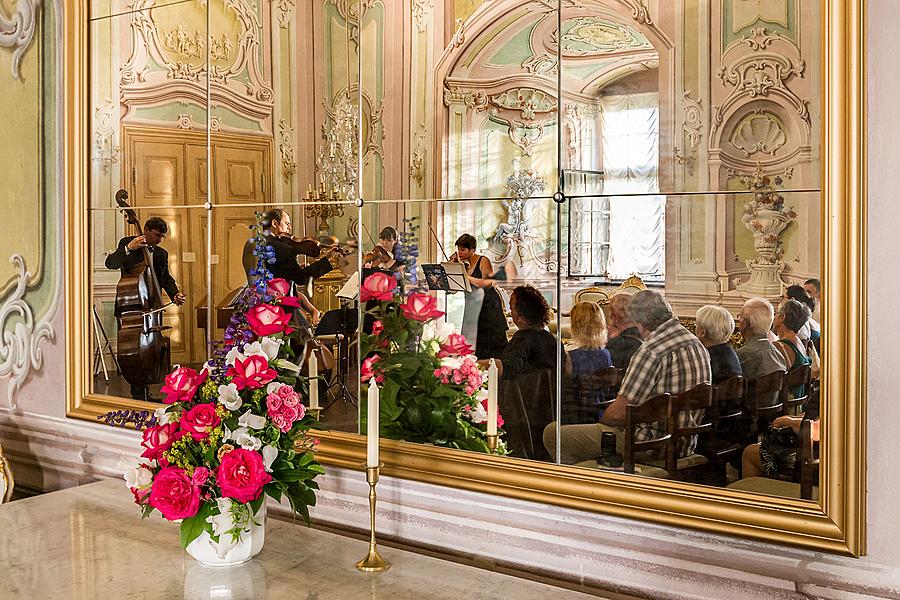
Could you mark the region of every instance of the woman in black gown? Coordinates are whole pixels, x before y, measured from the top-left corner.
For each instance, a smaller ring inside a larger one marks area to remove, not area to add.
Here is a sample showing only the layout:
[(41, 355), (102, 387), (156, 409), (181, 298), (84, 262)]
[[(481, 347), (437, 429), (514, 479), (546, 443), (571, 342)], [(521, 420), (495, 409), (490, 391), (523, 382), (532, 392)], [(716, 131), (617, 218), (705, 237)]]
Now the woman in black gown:
[(455, 243), (457, 250), (450, 258), (451, 261), (459, 262), (465, 265), (471, 285), (484, 291), (483, 303), (478, 317), (475, 353), (478, 359), (493, 358), (499, 357), (507, 345), (506, 332), (508, 328), (501, 297), (493, 285), (493, 266), (487, 257), (474, 253), (477, 246), (476, 238), (469, 234), (463, 234)]

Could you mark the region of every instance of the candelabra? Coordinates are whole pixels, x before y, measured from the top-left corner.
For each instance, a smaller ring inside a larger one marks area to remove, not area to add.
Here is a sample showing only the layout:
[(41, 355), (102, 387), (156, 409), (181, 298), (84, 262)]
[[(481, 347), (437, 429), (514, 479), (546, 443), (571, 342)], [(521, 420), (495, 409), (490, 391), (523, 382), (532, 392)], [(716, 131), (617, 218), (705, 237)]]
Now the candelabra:
[(344, 208), (339, 203), (341, 199), (340, 195), (333, 190), (327, 192), (322, 182), (317, 190), (310, 186), (306, 195), (306, 200), (318, 203), (305, 207), (305, 213), (307, 218), (319, 220), (317, 231), (317, 237), (328, 237), (332, 234), (327, 220), (334, 217), (344, 217)]

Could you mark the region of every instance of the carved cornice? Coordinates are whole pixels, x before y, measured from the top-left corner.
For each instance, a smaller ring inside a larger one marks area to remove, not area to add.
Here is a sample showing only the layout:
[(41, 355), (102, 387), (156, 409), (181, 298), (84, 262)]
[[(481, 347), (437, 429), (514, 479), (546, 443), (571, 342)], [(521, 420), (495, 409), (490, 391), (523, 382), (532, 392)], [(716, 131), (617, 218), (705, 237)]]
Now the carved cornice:
[(6, 15), (2, 6), (0, 6), (0, 48), (12, 48), (11, 71), (13, 79), (21, 79), (20, 69), (21, 63), (26, 53), (34, 40), (39, 12), (41, 4), (40, 0), (17, 0), (14, 12), (10, 17)]
[(36, 322), (32, 308), (25, 299), (27, 284), (32, 275), (26, 270), (24, 258), (15, 253), (10, 259), (18, 271), (16, 287), (0, 308), (0, 373), (0, 377), (10, 377), (7, 392), (7, 406), (14, 411), (17, 407), (16, 394), (32, 372), (39, 372), (43, 365), (43, 342), (54, 342), (55, 334), (49, 320), (53, 313)]

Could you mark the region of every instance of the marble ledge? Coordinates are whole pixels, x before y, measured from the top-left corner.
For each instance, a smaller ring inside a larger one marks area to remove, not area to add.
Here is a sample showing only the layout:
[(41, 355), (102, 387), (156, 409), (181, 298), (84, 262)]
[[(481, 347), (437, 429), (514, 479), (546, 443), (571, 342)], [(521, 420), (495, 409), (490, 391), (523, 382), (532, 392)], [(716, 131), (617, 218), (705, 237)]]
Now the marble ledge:
[(298, 598), (302, 600), (405, 599), (541, 599), (576, 600), (595, 596), (393, 548), (383, 548), (382, 554), (394, 563), (389, 571), (377, 574), (361, 574), (353, 564), (366, 553), (366, 542), (276, 519), (268, 519), (265, 547), (259, 556), (244, 565), (221, 568), (204, 567), (185, 554), (179, 546), (177, 526), (156, 516), (142, 522), (130, 494), (120, 480), (108, 480), (0, 505), (0, 570), (4, 575), (3, 599), (63, 598), (234, 599)]

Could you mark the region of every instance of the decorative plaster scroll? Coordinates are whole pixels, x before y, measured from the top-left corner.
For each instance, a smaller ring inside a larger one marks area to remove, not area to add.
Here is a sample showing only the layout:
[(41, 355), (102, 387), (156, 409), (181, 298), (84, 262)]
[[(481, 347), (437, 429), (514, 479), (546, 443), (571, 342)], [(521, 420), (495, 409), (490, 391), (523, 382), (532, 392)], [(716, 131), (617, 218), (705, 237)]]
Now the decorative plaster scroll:
[(702, 135), (702, 107), (700, 98), (694, 99), (690, 97), (690, 90), (684, 90), (683, 95), (684, 104), (683, 109), (684, 116), (682, 123), (682, 129), (687, 145), (688, 154), (682, 155), (678, 147), (674, 148), (674, 156), (677, 162), (686, 166), (689, 175), (693, 176), (697, 153)]
[(787, 137), (780, 119), (773, 113), (763, 110), (755, 110), (742, 119), (733, 132), (729, 140), (734, 147), (742, 152), (745, 158), (749, 158), (752, 154), (759, 153), (772, 155), (787, 143)]
[(12, 48), (11, 71), (13, 79), (20, 80), (20, 66), (25, 54), (34, 40), (41, 0), (17, 0), (15, 10), (11, 16), (7, 16), (2, 6), (0, 6), (0, 48)]
[(295, 158), (295, 150), (293, 141), (294, 133), (294, 129), (288, 126), (283, 118), (279, 121), (280, 143), (279, 149), (281, 157), (283, 178), (286, 183), (290, 182), (297, 169), (297, 164)]
[(411, 178), (416, 182), (418, 187), (421, 187), (424, 180), (425, 172), (425, 162), (427, 150), (427, 129), (425, 123), (422, 123), (415, 129), (409, 170)]
[(540, 90), (525, 88), (514, 88), (499, 94), (490, 96), (490, 102), (498, 108), (520, 112), (521, 118), (527, 121), (533, 121), (536, 117), (536, 113), (551, 113), (557, 111), (557, 102), (555, 98)]
[(0, 377), (10, 377), (7, 392), (7, 405), (12, 411), (17, 409), (16, 393), (32, 372), (39, 372), (43, 365), (42, 344), (46, 341), (53, 342), (56, 338), (48, 316), (36, 323), (32, 308), (24, 299), (28, 281), (32, 275), (26, 271), (24, 258), (20, 255), (14, 254), (9, 258), (18, 270), (17, 286), (0, 308), (0, 330), (2, 334), (0, 341)]
[(521, 67), (531, 74), (551, 74), (555, 73), (558, 65), (558, 59), (549, 53), (531, 55), (522, 62)]
[(426, 30), (428, 19), (435, 4), (435, 0), (414, 0), (412, 6), (412, 15), (416, 23), (417, 29), (420, 33)]
[(457, 18), (455, 21), (455, 31), (451, 39), (451, 47), (456, 48), (460, 47), (465, 44), (464, 23), (463, 19)]
[(278, 16), (280, 27), (285, 29), (288, 28), (293, 20), (295, 11), (295, 0), (277, 0), (277, 7), (279, 12)]
[(508, 128), (508, 136), (511, 142), (522, 151), (524, 156), (531, 156), (533, 152), (533, 147), (541, 141), (545, 133), (543, 121), (535, 126), (529, 126), (523, 123), (512, 121), (501, 120)]
[(742, 42), (746, 43), (752, 50), (757, 51), (764, 50), (775, 41), (785, 39), (776, 32), (770, 35), (767, 33), (767, 29), (763, 27), (751, 29), (751, 37), (742, 38)]
[(99, 164), (104, 174), (109, 172), (112, 166), (118, 162), (121, 148), (114, 145), (114, 137), (116, 129), (112, 123), (118, 123), (118, 118), (115, 114), (115, 105), (108, 99), (104, 104), (95, 108), (94, 119), (96, 124), (94, 133), (95, 139), (93, 160)]
[(631, 6), (633, 18), (640, 23), (651, 25), (655, 25), (650, 15), (649, 9), (646, 5), (645, 0), (625, 0)]
[(335, 6), (339, 14), (345, 21), (351, 33), (351, 39), (358, 48), (359, 40), (360, 21), (374, 0), (328, 0), (329, 3)]

